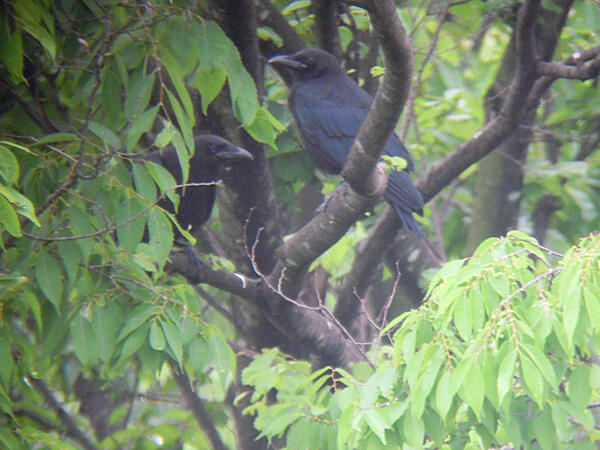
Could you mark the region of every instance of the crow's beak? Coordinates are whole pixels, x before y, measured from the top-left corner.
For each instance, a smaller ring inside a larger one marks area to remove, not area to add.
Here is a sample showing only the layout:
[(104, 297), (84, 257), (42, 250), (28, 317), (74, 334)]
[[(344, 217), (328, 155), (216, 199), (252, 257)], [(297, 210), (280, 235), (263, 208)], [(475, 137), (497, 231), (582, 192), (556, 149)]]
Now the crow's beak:
[(270, 64), (279, 64), (284, 65), (293, 69), (305, 69), (306, 65), (296, 60), (291, 58), (290, 55), (279, 55), (269, 59), (268, 62)]
[(240, 147), (232, 146), (225, 150), (219, 151), (216, 155), (218, 159), (225, 161), (244, 160), (250, 160), (250, 161), (254, 160), (253, 156), (246, 150)]

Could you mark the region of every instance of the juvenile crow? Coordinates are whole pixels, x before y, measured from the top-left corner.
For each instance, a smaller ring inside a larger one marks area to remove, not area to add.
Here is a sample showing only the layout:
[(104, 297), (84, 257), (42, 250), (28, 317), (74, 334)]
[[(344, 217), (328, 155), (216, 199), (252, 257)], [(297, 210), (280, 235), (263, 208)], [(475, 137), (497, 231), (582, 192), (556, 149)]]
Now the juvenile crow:
[[(268, 60), (272, 64), (281, 64), (291, 69), (296, 77), (290, 89), (288, 103), (302, 136), (305, 148), (317, 167), (327, 172), (336, 174), (340, 173), (356, 136), (373, 100), (371, 96), (356, 84), (344, 71), (334, 56), (320, 49), (308, 48), (291, 55), (280, 55)], [(405, 171), (392, 170), (384, 197), (386, 201), (394, 207), (406, 229), (422, 234), (413, 216), (413, 211), (422, 214), (423, 202), (421, 194), (414, 186), (408, 172), (414, 169), (413, 161), (398, 136), (394, 132), (389, 139), (384, 150), (384, 154), (404, 158), (408, 163)]]
[[(221, 179), (221, 168), (232, 162), (243, 160), (253, 160), (252, 155), (247, 151), (218, 136), (212, 135), (200, 135), (195, 138), (195, 151), (189, 162), (189, 175), (186, 183), (206, 183), (206, 185), (198, 186), (188, 186), (178, 190), (180, 197), (179, 207), (176, 216), (179, 223), (185, 230), (196, 230), (209, 219), (215, 200), (215, 194), (216, 190), (215, 183)], [(161, 151), (157, 150), (149, 153), (145, 159), (161, 165), (167, 169), (179, 184), (183, 184), (183, 177), (176, 151), (174, 147), (170, 146)], [(160, 206), (170, 212), (174, 212), (174, 207), (168, 199), (159, 201)]]

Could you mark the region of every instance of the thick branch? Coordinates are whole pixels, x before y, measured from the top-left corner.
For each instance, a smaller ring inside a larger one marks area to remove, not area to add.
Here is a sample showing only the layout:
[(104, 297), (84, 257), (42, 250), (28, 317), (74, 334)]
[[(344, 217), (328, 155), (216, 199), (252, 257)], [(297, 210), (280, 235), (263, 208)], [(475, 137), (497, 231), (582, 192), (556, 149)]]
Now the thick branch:
[(207, 439), (214, 450), (224, 450), (226, 449), (210, 416), (206, 409), (202, 400), (192, 389), (189, 378), (183, 369), (178, 367), (176, 363), (171, 360), (169, 362), (171, 367), (174, 379), (178, 386), (188, 407), (192, 412), (196, 420), (201, 427)]
[[(444, 159), (436, 164), (416, 182), (416, 186), (422, 192), (425, 202), (429, 201), (466, 169), (492, 151), (514, 131), (521, 116), (519, 108), (522, 104), (522, 100), (532, 88), (534, 80), (534, 66), (532, 32), (539, 0), (529, 2), (521, 7), (516, 38), (519, 42), (519, 55), (517, 72), (508, 94), (511, 101), (507, 101), (499, 116), (489, 123), (479, 132), (458, 147)], [(400, 223), (391, 207), (386, 206), (382, 215), (359, 251), (352, 268), (344, 283), (343, 294), (348, 297), (356, 288), (357, 292), (363, 292), (364, 286), (377, 266), (376, 262), (380, 260), (386, 247), (382, 242), (389, 242), (400, 228)], [(343, 308), (338, 311), (344, 315), (347, 308)]]
[(600, 73), (600, 49), (593, 60), (588, 64), (583, 63), (579, 65), (575, 66), (562, 63), (555, 63), (542, 61), (538, 63), (537, 68), (538, 75), (546, 75), (555, 78), (575, 79), (580, 80), (586, 80), (598, 77)]
[[(278, 249), (278, 255), (289, 271), (296, 273), (305, 269), (308, 265), (342, 237), (353, 224), (363, 216), (366, 211), (370, 208), (383, 192), (383, 189), (373, 197), (365, 197), (353, 191), (348, 184), (341, 184), (327, 200), (321, 210), (310, 222), (297, 232)], [(385, 175), (384, 171), (378, 171), (382, 180)], [(383, 187), (384, 183), (380, 181), (379, 186)]]
[(373, 0), (370, 4), (368, 10), (375, 30), (380, 40), (385, 57), (385, 75), (369, 111), (354, 142), (341, 174), (354, 190), (364, 195), (368, 195), (376, 189), (374, 174), (374, 168), (378, 161), (385, 145), (396, 125), (405, 102), (408, 96), (414, 63), (411, 43), (399, 19), (394, 2), (390, 0)]
[(342, 54), (342, 49), (338, 32), (338, 17), (336, 0), (313, 0), (311, 4), (315, 19), (315, 29), (319, 47), (336, 56), (337, 58), (341, 58)]
[(242, 298), (258, 308), (265, 319), (281, 334), (279, 342), (273, 343), (287, 351), (292, 352), (297, 356), (305, 357), (311, 354), (317, 355), (321, 363), (331, 365), (346, 366), (360, 358), (360, 354), (346, 338), (343, 331), (315, 309), (296, 304), (278, 292), (279, 283), (276, 279), (270, 289), (264, 285), (265, 281), (257, 279), (250, 279), (242, 275), (221, 270), (215, 270), (206, 264), (193, 262), (185, 252), (170, 255), (171, 262), (170, 269), (181, 274), (192, 284), (205, 283)]

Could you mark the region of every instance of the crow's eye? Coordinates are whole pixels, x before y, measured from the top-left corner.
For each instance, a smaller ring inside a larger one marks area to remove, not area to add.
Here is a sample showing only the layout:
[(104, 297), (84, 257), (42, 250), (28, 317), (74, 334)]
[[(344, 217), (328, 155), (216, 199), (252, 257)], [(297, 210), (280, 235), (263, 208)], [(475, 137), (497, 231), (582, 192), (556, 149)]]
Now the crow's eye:
[(215, 144), (210, 144), (208, 147), (209, 154), (214, 155), (218, 152), (218, 146)]

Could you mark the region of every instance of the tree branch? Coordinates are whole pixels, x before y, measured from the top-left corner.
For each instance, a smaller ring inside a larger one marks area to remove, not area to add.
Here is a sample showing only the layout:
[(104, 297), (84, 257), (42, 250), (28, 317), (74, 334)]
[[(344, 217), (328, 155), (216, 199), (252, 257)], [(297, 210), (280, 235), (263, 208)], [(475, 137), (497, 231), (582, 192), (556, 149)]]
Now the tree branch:
[(586, 61), (581, 60), (581, 55), (579, 54), (572, 55), (571, 58), (575, 60), (575, 65), (570, 64), (567, 62), (557, 63), (541, 61), (537, 63), (537, 74), (548, 76), (555, 78), (576, 79), (582, 81), (598, 77), (600, 73), (600, 47), (595, 47), (597, 53), (590, 63), (585, 65)]
[(98, 449), (77, 425), (73, 419), (60, 404), (44, 381), (30, 374), (26, 376), (26, 378), (30, 385), (39, 393), (40, 393), (46, 402), (55, 413), (66, 428), (67, 435), (79, 443), (85, 450), (96, 450)]
[(226, 449), (214, 424), (211, 417), (205, 408), (203, 400), (194, 392), (191, 386), (189, 377), (184, 370), (177, 365), (171, 358), (169, 362), (173, 375), (175, 381), (179, 388), (188, 407), (192, 412), (196, 420), (202, 429), (207, 439), (214, 450), (224, 450)]

